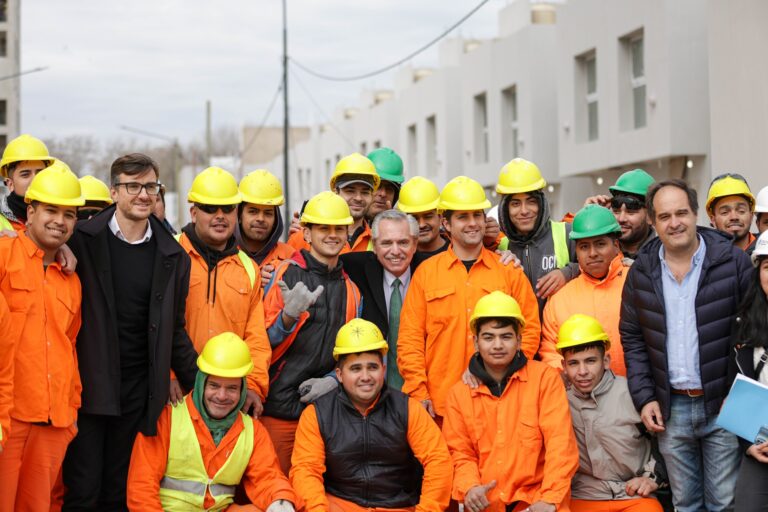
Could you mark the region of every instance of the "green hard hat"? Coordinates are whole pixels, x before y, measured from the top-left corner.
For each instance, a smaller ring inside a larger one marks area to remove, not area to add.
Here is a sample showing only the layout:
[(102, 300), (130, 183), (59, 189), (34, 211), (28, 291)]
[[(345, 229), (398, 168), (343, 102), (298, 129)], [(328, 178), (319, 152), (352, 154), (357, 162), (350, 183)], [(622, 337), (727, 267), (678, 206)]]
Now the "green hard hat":
[(645, 197), (648, 189), (655, 181), (653, 177), (645, 171), (641, 169), (635, 169), (626, 172), (621, 175), (613, 186), (609, 187), (610, 192), (614, 195), (622, 193), (628, 193), (640, 196)]
[(401, 158), (393, 149), (386, 147), (381, 147), (370, 152), (366, 157), (375, 164), (376, 171), (381, 179), (395, 183), (400, 184), (404, 182), (403, 163)]
[(576, 240), (615, 233), (621, 234), (621, 228), (612, 212), (607, 208), (594, 204), (590, 204), (578, 211), (574, 217), (569, 239)]

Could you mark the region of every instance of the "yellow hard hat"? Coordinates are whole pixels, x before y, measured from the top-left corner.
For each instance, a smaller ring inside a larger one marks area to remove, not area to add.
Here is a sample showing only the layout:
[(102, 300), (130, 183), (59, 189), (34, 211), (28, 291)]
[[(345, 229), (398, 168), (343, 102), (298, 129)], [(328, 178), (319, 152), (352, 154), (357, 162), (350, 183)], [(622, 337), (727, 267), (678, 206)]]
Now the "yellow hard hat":
[(484, 188), (476, 181), (465, 176), (458, 176), (447, 183), (441, 192), (438, 207), (442, 211), (449, 210), (457, 211), (466, 210), (481, 210), (491, 207), (491, 202), (487, 199)]
[(311, 198), (307, 203), (299, 221), (303, 224), (336, 225), (352, 225), (354, 222), (351, 216), (349, 208), (345, 200), (335, 193), (328, 191), (324, 191)]
[(370, 184), (375, 192), (378, 189), (381, 179), (376, 170), (375, 166), (371, 160), (359, 153), (353, 153), (339, 160), (331, 177), (330, 182), (330, 190), (337, 190), (337, 183), (352, 182), (358, 181)]
[(436, 185), (431, 181), (419, 176), (417, 176), (410, 179), (402, 185), (396, 207), (400, 210), (406, 213), (419, 213), (426, 212), (437, 209), (440, 199), (440, 192)]
[(558, 342), (556, 345), (557, 352), (561, 352), (565, 349), (600, 341), (604, 343), (606, 350), (610, 349), (610, 342), (607, 334), (598, 320), (590, 316), (583, 314), (574, 314), (565, 321), (561, 326), (558, 333)]
[(726, 174), (722, 177), (713, 181), (709, 188), (706, 206), (706, 210), (712, 214), (713, 203), (719, 198), (734, 195), (740, 195), (745, 197), (748, 201), (750, 205), (750, 209), (754, 212), (755, 200), (748, 185), (744, 179), (737, 175)]
[(502, 167), (495, 190), (500, 194), (513, 194), (530, 192), (543, 189), (547, 184), (542, 176), (538, 167), (533, 163), (527, 160), (520, 158), (515, 158)]
[(109, 187), (103, 182), (93, 176), (88, 175), (80, 178), (81, 189), (86, 201), (104, 202), (109, 204), (113, 203), (110, 193)]
[(388, 345), (381, 332), (376, 325), (369, 321), (358, 318), (354, 318), (341, 327), (337, 334), (333, 354), (334, 359), (338, 360), (340, 355), (368, 352), (371, 351), (380, 351), (383, 355), (387, 353)]
[(6, 166), (10, 163), (24, 161), (43, 161), (49, 164), (54, 160), (50, 155), (46, 146), (42, 141), (28, 134), (23, 134), (10, 141), (7, 145), (0, 161), (0, 171), (3, 177), (8, 177)]
[(25, 195), (25, 202), (30, 203), (34, 201), (60, 206), (83, 206), (85, 202), (80, 183), (77, 177), (63, 161), (55, 160), (51, 165), (36, 174), (30, 184)]
[(258, 169), (249, 173), (240, 181), (239, 188), (243, 202), (252, 204), (278, 206), (284, 204), (284, 199), (283, 190), (280, 182), (275, 176), (265, 169)]
[(477, 334), (476, 327), (477, 321), (484, 318), (515, 318), (520, 324), (520, 328), (525, 327), (525, 320), (518, 302), (512, 297), (498, 290), (481, 297), (477, 302), (470, 318), (470, 327), (473, 333)]
[(231, 332), (225, 332), (215, 336), (208, 341), (197, 359), (197, 367), (206, 374), (220, 377), (231, 378), (245, 377), (251, 372), (253, 365), (249, 347), (238, 335)]
[(227, 205), (238, 204), (242, 201), (237, 182), (233, 175), (222, 168), (216, 167), (208, 167), (195, 177), (187, 198), (188, 202), (212, 205)]

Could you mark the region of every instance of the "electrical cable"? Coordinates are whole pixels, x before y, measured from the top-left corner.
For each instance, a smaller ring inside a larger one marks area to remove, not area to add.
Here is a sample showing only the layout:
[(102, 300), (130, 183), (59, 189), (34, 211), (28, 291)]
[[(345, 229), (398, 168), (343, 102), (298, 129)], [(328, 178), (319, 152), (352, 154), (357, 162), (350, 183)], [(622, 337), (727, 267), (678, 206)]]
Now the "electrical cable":
[(241, 155), (244, 155), (257, 139), (265, 127), (268, 120), (283, 88), (283, 82), (281, 78), (276, 91), (271, 101), (261, 122), (253, 136), (249, 140), (248, 144), (245, 145)]
[(334, 76), (319, 72), (312, 69), (291, 57), (290, 61), (303, 71), (318, 78), (330, 81), (354, 81), (372, 77), (390, 70), (406, 62), (429, 48), (438, 42), (463, 23), (488, 2), (490, 0), (481, 0), (479, 4), (477, 5), (460, 19), (439, 35), (420, 48), (395, 62), (382, 68), (364, 74), (349, 76)]

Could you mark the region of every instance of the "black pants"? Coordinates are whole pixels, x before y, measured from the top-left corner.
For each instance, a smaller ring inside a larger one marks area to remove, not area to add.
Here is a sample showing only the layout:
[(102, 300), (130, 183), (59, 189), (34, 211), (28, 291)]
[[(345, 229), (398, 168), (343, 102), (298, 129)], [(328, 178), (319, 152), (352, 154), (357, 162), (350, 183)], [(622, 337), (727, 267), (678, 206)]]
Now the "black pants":
[(145, 418), (147, 402), (147, 386), (145, 378), (135, 382), (122, 382), (121, 416), (106, 416), (81, 413), (78, 418), (78, 434), (68, 447), (62, 470), (63, 482), (66, 488), (63, 511), (98, 511), (102, 512), (127, 511), (126, 498), (126, 487), (128, 471), (134, 440), (141, 421)]
[(739, 472), (735, 494), (735, 512), (768, 512), (768, 464), (762, 463), (745, 454), (742, 458), (741, 466)]

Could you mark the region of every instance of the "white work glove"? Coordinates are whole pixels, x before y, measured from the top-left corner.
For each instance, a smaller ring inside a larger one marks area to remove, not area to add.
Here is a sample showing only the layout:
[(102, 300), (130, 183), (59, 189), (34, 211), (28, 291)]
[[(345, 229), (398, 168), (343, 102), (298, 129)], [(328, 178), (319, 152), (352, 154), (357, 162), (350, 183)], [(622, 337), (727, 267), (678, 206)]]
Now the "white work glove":
[(329, 377), (315, 378), (311, 378), (306, 380), (299, 385), (299, 394), (301, 395), (300, 402), (305, 403), (312, 402), (329, 392), (335, 390), (338, 386), (338, 382), (335, 377), (327, 376)]
[(295, 512), (295, 508), (291, 502), (283, 499), (279, 499), (271, 503), (266, 510), (266, 512)]
[(278, 283), (282, 296), (284, 304), (283, 313), (292, 318), (298, 319), (300, 314), (308, 310), (308, 308), (314, 304), (325, 288), (320, 284), (314, 291), (310, 291), (303, 282), (298, 282), (291, 290), (285, 282), (281, 280)]

